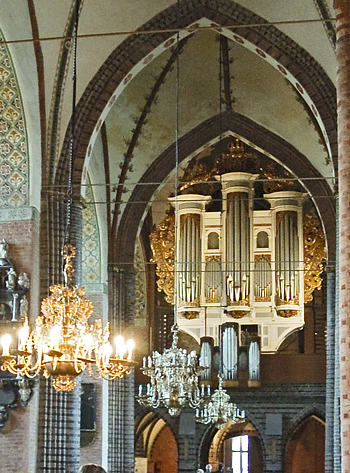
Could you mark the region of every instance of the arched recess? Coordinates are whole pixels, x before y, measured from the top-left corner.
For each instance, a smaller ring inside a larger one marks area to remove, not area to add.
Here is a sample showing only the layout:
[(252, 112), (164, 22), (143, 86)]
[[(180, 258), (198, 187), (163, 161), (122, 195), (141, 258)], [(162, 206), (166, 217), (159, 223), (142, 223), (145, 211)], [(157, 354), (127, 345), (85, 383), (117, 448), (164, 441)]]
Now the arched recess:
[(142, 473), (152, 472), (157, 473), (177, 473), (177, 468), (178, 454), (177, 443), (174, 434), (170, 428), (158, 413), (151, 411), (137, 418), (135, 429), (135, 468)]
[[(232, 111), (211, 118), (204, 122), (179, 140), (179, 161), (185, 160), (190, 153), (195, 153), (208, 143), (216, 139), (223, 133), (232, 132), (250, 144), (254, 144), (262, 151), (277, 158), (283, 164), (296, 176), (304, 182), (305, 186), (316, 205), (324, 226), (328, 248), (328, 257), (332, 262), (335, 258), (335, 203), (331, 189), (319, 173), (302, 154), (280, 137), (247, 118)], [(129, 263), (133, 261), (134, 254), (130, 242), (135, 240), (147, 208), (147, 202), (151, 200), (157, 188), (156, 182), (163, 182), (173, 169), (174, 164), (175, 144), (163, 152), (148, 169), (139, 182), (150, 184), (146, 186), (141, 185), (135, 188), (121, 219), (117, 238), (119, 259), (119, 263)]]
[[(94, 138), (98, 133), (109, 108), (113, 106), (116, 97), (115, 92), (119, 86), (125, 86), (131, 78), (130, 74), (135, 65), (139, 68), (151, 60), (155, 49), (168, 41), (168, 48), (171, 44), (171, 32), (152, 34), (141, 34), (128, 37), (109, 57), (89, 84), (78, 105), (75, 119), (77, 143), (75, 181), (79, 184), (86, 171), (85, 161), (91, 154)], [(303, 49), (274, 26), (268, 25), (264, 28), (240, 28), (240, 38), (255, 46), (255, 52), (264, 58), (278, 58), (280, 72), (288, 79), (288, 74), (297, 77), (301, 95), (305, 94), (312, 99), (315, 109), (311, 113), (320, 117), (331, 152), (335, 170), (337, 159), (336, 106), (335, 87), (318, 63)], [(204, 18), (222, 26), (247, 25), (254, 23), (267, 23), (264, 19), (231, 0), (184, 0), (179, 10), (176, 4), (168, 8), (142, 26), (143, 30), (179, 28), (185, 28), (194, 24)], [(68, 135), (67, 135), (57, 169), (56, 184), (61, 184), (67, 181), (68, 159)]]
[(324, 471), (325, 439), (325, 423), (321, 418), (315, 415), (310, 415), (303, 419), (296, 428), (287, 441), (285, 452), (285, 473), (298, 473), (302, 471), (314, 471), (320, 472)]

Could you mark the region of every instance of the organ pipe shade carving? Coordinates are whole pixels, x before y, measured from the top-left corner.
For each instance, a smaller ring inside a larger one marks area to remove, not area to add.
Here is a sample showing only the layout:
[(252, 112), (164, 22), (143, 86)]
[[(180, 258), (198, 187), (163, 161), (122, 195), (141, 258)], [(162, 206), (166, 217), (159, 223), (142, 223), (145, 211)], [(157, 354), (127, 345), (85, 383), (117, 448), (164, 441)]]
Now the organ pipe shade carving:
[(156, 273), (158, 277), (157, 284), (158, 290), (159, 292), (163, 291), (166, 295), (165, 299), (169, 303), (174, 303), (174, 256), (175, 234), (175, 215), (168, 215), (159, 225), (157, 229), (150, 235), (150, 243), (153, 254), (153, 257), (151, 261), (157, 264)]
[(276, 289), (277, 303), (298, 303), (300, 289), (299, 278), (300, 263), (299, 262), (299, 242), (297, 222), (297, 213), (292, 211), (277, 212), (276, 223), (276, 243), (275, 247), (276, 275)]
[(230, 193), (228, 196), (227, 209), (226, 232), (226, 275), (227, 273), (226, 286), (228, 304), (248, 303), (249, 295), (250, 273), (250, 236), (249, 197), (247, 193)]
[(191, 306), (200, 306), (201, 278), (201, 246), (200, 223), (200, 215), (188, 213), (180, 216), (179, 256), (178, 261), (178, 287), (179, 301), (180, 305)]
[(260, 302), (267, 302), (271, 300), (272, 290), (272, 275), (271, 264), (270, 259), (268, 255), (262, 255), (257, 257), (255, 262), (254, 281), (254, 287), (255, 301)]
[(324, 234), (319, 220), (313, 214), (305, 214), (303, 222), (304, 244), (304, 298), (305, 302), (310, 302), (312, 299), (313, 290), (321, 288), (322, 280), (320, 276), (323, 270), (322, 260), (327, 257)]
[(221, 260), (220, 256), (210, 256), (206, 258), (205, 273), (205, 303), (219, 303), (221, 299), (222, 289), (222, 275)]

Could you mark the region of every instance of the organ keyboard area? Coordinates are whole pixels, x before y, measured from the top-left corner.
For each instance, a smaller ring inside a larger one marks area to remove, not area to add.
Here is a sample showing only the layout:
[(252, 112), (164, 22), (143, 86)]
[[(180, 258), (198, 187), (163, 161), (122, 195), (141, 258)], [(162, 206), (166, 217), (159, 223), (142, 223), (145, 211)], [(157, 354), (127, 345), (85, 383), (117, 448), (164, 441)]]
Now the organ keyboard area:
[[(201, 364), (211, 366), (215, 359), (215, 346), (220, 348), (220, 369), (226, 383), (236, 385), (239, 366), (247, 374), (248, 384), (254, 387), (259, 381), (260, 353), (275, 353), (283, 341), (290, 333), (304, 327), (304, 272), (305, 268), (303, 203), (307, 194), (294, 190), (279, 190), (264, 194), (263, 198), (268, 204), (266, 210), (254, 210), (254, 183), (260, 174), (240, 171), (219, 173), (211, 178), (220, 184), (222, 196), (222, 207), (220, 211), (207, 210), (213, 197), (196, 193), (188, 193), (169, 199), (175, 210), (176, 251), (175, 266), (176, 289), (172, 297), (176, 297), (177, 321), (179, 328), (201, 342)], [(322, 269), (320, 262), (325, 255), (323, 231), (321, 233), (321, 249), (318, 254), (317, 277)], [(311, 289), (321, 285), (320, 279)], [(312, 300), (309, 291), (307, 301)]]

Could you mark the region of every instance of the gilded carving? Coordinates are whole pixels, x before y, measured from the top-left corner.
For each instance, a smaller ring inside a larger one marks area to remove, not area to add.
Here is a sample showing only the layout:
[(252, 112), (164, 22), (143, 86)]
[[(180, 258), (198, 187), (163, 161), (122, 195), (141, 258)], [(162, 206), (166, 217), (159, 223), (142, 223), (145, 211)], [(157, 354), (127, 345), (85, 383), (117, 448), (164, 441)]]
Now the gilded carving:
[(195, 185), (195, 189), (191, 189), (197, 193), (210, 194), (212, 184), (206, 182), (212, 178), (212, 172), (207, 170), (206, 166), (202, 164), (195, 163), (192, 168), (190, 165), (186, 170), (182, 178), (183, 182), (179, 189), (179, 193), (189, 189)]
[(226, 313), (227, 316), (236, 319), (240, 319), (244, 317), (245, 315), (249, 314), (250, 311), (248, 310), (227, 310)]
[(191, 301), (183, 301), (181, 298), (180, 302), (180, 306), (193, 307), (199, 307), (200, 305), (200, 298), (198, 297)]
[(271, 255), (267, 254), (262, 254), (260, 255), (255, 255), (254, 257), (254, 261), (257, 262), (263, 260), (264, 260), (270, 263), (271, 261)]
[(298, 314), (298, 310), (277, 310), (277, 315), (284, 318), (288, 318), (299, 315)]
[(265, 297), (259, 296), (255, 296), (255, 302), (271, 302), (271, 296), (263, 296)]
[(282, 299), (278, 297), (276, 297), (276, 306), (293, 305), (299, 305), (299, 295), (296, 295), (293, 299), (287, 300)]
[(199, 312), (197, 311), (185, 311), (181, 313), (181, 315), (182, 317), (188, 320), (192, 320), (198, 318), (199, 318)]
[(249, 300), (249, 296), (248, 295), (245, 299), (237, 301), (232, 301), (228, 298), (227, 304), (230, 306), (249, 306), (250, 302)]
[(163, 291), (166, 295), (166, 302), (173, 304), (174, 302), (174, 257), (175, 235), (175, 220), (174, 215), (168, 215), (160, 224), (156, 230), (150, 235), (150, 243), (153, 254), (153, 257), (151, 261), (157, 264), (156, 273), (158, 277), (157, 284), (158, 290), (159, 292)]
[(236, 138), (229, 144), (227, 153), (222, 153), (217, 159), (214, 166), (213, 172), (217, 174), (223, 174), (231, 172), (244, 172), (255, 173), (259, 171), (259, 163), (257, 155), (254, 151), (250, 151), (250, 148), (237, 138)]
[(205, 258), (205, 262), (216, 261), (221, 262), (221, 255), (206, 255)]
[(312, 294), (315, 289), (321, 289), (322, 279), (320, 276), (323, 270), (323, 266), (322, 261), (327, 257), (324, 234), (319, 220), (316, 216), (309, 213), (304, 216), (303, 226), (304, 242), (304, 301), (309, 303), (312, 299)]
[(288, 190), (295, 190), (296, 181), (289, 173), (285, 172), (283, 176), (281, 176), (281, 171), (278, 171), (275, 163), (269, 163), (266, 170), (262, 172), (262, 177), (267, 178), (263, 185), (264, 193), (268, 194), (274, 192)]

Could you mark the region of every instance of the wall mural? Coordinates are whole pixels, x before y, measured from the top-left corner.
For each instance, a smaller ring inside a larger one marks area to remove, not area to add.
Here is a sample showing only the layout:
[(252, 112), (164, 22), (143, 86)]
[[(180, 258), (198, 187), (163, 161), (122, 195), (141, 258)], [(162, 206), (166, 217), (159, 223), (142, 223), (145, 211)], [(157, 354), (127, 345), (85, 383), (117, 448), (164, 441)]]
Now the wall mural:
[[(90, 179), (88, 179), (88, 185), (86, 189), (86, 205), (82, 213), (83, 222), (82, 241), (82, 282), (88, 292), (96, 292), (96, 286), (94, 291), (94, 284), (101, 284), (101, 257), (100, 240), (96, 210), (94, 202), (94, 197)], [(101, 291), (99, 286), (97, 292)]]
[[(26, 129), (22, 102), (18, 83), (12, 61), (6, 44), (2, 43), (0, 46), (0, 206), (9, 208), (25, 206), (28, 205), (28, 156), (27, 143), (25, 129)], [(0, 30), (0, 40), (5, 39)]]

